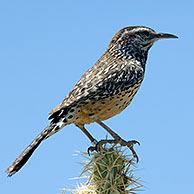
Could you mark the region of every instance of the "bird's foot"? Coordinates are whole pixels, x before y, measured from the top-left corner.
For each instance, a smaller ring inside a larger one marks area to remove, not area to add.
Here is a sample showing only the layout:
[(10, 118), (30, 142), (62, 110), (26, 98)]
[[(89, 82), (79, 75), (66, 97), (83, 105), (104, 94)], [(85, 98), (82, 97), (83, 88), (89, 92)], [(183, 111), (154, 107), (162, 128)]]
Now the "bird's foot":
[[(98, 141), (95, 139), (94, 138), (92, 142), (91, 140), (92, 145), (95, 147), (97, 145)], [(92, 147), (92, 146), (91, 145), (91, 147)]]
[(130, 149), (132, 153), (134, 158), (135, 158), (138, 164), (139, 159), (138, 155), (137, 155), (135, 150), (134, 150), (133, 146), (136, 144), (140, 145), (140, 143), (138, 141), (134, 140), (126, 141), (122, 139), (117, 143), (119, 143), (123, 146), (126, 146)]
[(132, 153), (134, 158), (136, 158), (137, 162), (139, 161), (138, 155), (136, 153), (133, 147), (136, 144), (140, 145), (141, 144), (137, 141), (136, 140), (126, 141), (120, 138), (119, 139), (109, 140), (105, 139), (103, 140), (99, 140), (101, 141), (97, 142), (95, 146), (90, 146), (88, 149), (88, 153), (90, 156), (90, 152), (97, 151), (95, 152), (100, 152), (101, 146), (104, 144), (108, 144), (106, 143), (113, 144), (113, 143), (116, 144), (118, 143), (122, 146), (126, 146), (130, 149)]

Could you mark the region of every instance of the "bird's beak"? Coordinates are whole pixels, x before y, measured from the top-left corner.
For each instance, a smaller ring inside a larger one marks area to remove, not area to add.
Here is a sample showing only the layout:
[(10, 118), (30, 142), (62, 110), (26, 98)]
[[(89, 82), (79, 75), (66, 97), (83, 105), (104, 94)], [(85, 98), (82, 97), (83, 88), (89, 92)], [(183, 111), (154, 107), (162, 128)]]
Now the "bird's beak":
[(164, 33), (158, 33), (152, 38), (156, 41), (160, 39), (173, 38), (178, 38), (178, 36), (172, 34)]

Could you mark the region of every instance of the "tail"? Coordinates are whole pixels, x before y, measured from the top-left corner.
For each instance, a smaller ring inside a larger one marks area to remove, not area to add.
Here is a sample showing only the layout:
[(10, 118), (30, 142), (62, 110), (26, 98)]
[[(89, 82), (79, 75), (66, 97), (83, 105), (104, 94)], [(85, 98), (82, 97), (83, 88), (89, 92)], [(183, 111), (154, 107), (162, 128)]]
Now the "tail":
[(43, 140), (50, 136), (51, 133), (52, 135), (54, 131), (55, 132), (59, 130), (59, 126), (51, 122), (34, 140), (19, 156), (5, 172), (9, 174), (7, 175), (10, 177), (14, 174), (21, 169), (31, 156), (32, 154), (35, 150), (40, 144)]

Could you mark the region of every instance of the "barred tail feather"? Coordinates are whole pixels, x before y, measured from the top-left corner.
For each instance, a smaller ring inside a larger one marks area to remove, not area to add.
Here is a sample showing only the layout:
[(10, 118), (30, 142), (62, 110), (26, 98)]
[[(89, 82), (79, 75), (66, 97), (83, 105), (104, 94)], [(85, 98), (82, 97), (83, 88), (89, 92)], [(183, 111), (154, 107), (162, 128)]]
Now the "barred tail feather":
[(48, 135), (54, 131), (58, 131), (59, 130), (59, 126), (51, 122), (34, 140), (19, 156), (5, 172), (9, 174), (7, 175), (10, 177), (14, 174), (21, 169), (31, 156), (32, 154), (35, 150), (40, 144), (43, 140), (49, 136), (51, 135)]

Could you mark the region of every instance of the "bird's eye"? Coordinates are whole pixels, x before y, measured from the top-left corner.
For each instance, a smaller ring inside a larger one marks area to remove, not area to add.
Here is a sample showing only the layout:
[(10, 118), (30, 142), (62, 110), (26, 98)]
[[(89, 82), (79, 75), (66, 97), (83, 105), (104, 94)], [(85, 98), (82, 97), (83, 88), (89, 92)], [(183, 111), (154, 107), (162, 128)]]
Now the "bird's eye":
[(144, 31), (143, 34), (148, 37), (150, 34), (148, 31)]

